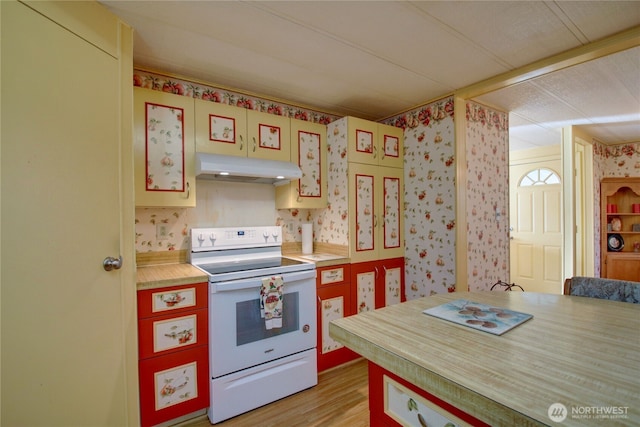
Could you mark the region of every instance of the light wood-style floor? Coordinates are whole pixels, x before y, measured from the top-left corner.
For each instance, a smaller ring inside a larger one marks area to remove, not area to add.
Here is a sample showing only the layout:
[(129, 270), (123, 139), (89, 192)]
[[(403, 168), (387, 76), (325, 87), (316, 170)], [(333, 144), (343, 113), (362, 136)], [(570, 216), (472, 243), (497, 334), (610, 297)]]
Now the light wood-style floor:
[[(222, 427), (242, 427), (246, 426), (267, 427), (321, 426), (342, 427), (369, 427), (367, 360), (360, 359), (345, 365), (319, 374), (319, 385), (215, 425)], [(184, 424), (185, 427), (212, 427), (208, 419), (200, 419)]]

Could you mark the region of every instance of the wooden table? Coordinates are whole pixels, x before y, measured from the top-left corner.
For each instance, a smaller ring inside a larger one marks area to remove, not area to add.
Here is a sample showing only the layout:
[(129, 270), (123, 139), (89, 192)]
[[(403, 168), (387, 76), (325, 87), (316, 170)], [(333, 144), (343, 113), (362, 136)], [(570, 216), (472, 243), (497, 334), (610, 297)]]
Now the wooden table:
[[(439, 294), (332, 321), (329, 328), (332, 337), (377, 365), (490, 425), (557, 425), (549, 418), (548, 411), (552, 404), (561, 403), (567, 408), (567, 417), (561, 425), (640, 425), (640, 305), (589, 298), (532, 293), (495, 291), (489, 292)], [(534, 318), (499, 336), (422, 314), (423, 310), (457, 299), (464, 299), (532, 314)], [(615, 406), (617, 412), (624, 411), (623, 418), (607, 419), (597, 418), (592, 411), (611, 411)]]

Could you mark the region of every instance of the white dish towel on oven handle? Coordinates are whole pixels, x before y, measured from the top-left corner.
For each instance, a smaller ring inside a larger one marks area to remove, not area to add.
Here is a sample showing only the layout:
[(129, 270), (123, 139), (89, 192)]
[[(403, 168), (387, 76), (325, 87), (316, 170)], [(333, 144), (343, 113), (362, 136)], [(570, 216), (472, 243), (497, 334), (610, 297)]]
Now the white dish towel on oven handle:
[(265, 326), (267, 330), (275, 328), (281, 328), (282, 324), (284, 285), (282, 276), (274, 276), (270, 277), (262, 278), (262, 284), (260, 294), (261, 317), (265, 318)]

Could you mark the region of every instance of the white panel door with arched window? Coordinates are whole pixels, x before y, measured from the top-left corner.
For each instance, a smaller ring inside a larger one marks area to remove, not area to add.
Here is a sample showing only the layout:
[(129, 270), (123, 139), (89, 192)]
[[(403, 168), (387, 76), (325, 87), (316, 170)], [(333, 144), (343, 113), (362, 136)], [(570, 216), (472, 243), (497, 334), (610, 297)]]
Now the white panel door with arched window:
[(561, 168), (560, 160), (547, 160), (542, 163), (510, 164), (510, 234), (511, 238), (510, 251), (510, 281), (523, 287), (526, 291), (558, 294), (562, 293), (562, 242), (562, 187), (559, 172)]

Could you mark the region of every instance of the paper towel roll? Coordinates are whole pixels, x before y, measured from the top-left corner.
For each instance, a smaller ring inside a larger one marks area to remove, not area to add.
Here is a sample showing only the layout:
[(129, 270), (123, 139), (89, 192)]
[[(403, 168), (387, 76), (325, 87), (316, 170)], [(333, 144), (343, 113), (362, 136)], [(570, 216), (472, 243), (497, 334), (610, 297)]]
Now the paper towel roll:
[(313, 251), (313, 232), (311, 223), (302, 223), (302, 254), (311, 254)]

